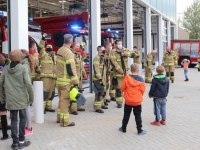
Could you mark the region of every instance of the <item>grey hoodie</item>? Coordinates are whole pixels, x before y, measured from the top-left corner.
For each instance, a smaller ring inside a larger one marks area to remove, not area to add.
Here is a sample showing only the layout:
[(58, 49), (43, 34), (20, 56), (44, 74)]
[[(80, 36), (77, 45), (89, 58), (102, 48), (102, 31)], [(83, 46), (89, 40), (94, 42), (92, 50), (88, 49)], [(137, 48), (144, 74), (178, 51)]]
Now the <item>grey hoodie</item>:
[[(20, 63), (13, 68), (10, 67), (10, 64), (4, 68), (2, 75), (0, 77), (0, 100), (2, 104), (4, 103), (3, 98), (3, 85), (5, 82), (5, 89), (7, 108), (9, 110), (19, 110), (26, 109), (28, 103), (32, 104), (34, 99), (34, 97), (33, 86), (32, 86), (28, 71), (28, 69)], [(28, 91), (29, 98), (27, 97), (27, 93)]]

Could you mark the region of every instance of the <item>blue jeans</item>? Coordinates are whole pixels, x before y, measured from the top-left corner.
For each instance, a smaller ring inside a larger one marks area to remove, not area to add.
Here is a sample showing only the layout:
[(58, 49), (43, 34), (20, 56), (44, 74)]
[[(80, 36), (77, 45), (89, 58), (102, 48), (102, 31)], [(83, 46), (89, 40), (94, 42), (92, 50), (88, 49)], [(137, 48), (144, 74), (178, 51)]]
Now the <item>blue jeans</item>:
[(185, 78), (188, 79), (187, 73), (188, 75), (188, 70), (184, 70)]
[(160, 114), (161, 116), (163, 121), (166, 121), (166, 103), (167, 99), (165, 98), (154, 98), (154, 112), (156, 119), (155, 117), (156, 122), (160, 122)]

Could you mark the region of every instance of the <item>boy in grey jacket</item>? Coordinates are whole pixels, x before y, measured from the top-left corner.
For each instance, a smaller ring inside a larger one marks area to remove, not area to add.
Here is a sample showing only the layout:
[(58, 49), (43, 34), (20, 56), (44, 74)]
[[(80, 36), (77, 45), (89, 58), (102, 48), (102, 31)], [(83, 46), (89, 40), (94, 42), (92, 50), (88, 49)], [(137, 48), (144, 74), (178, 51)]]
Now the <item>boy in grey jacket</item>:
[[(16, 150), (21, 149), (30, 145), (30, 141), (25, 141), (25, 136), (24, 138), (25, 133), (26, 117), (26, 108), (28, 104), (32, 104), (34, 99), (33, 87), (32, 86), (27, 69), (21, 64), (23, 57), (21, 50), (14, 50), (10, 52), (10, 58), (12, 62), (6, 67), (5, 67), (3, 72), (1, 76), (0, 77), (0, 100), (1, 104), (5, 103), (5, 101), (3, 101), (3, 85), (5, 82), (5, 89), (6, 99), (7, 109), (10, 110), (11, 114), (11, 132), (13, 141), (12, 148), (12, 149)], [(19, 125), (19, 136), (18, 138), (17, 121), (17, 117), (19, 111), (20, 122)], [(27, 101), (27, 91), (29, 96), (29, 101)]]

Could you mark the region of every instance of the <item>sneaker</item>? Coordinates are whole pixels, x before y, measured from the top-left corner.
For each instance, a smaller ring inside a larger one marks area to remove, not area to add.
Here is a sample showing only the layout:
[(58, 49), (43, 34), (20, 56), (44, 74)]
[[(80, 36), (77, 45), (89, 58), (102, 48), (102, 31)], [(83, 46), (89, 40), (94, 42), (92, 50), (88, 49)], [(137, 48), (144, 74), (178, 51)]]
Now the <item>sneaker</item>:
[(118, 105), (117, 108), (122, 108), (122, 105)]
[(143, 135), (147, 133), (145, 132), (147, 131), (143, 130), (142, 131), (137, 134), (139, 135)]
[(23, 149), (24, 148), (30, 146), (30, 141), (24, 141), (24, 143), (20, 143), (20, 141), (18, 145), (19, 149)]
[(166, 125), (166, 121), (161, 120), (160, 123), (160, 124), (165, 125)]
[(189, 81), (189, 79), (185, 79), (184, 81)]
[(160, 126), (160, 122), (157, 122), (155, 121), (150, 123), (153, 125), (155, 125)]
[(31, 129), (27, 129), (26, 127), (25, 132), (25, 136), (27, 136), (33, 134), (33, 131), (31, 127)]
[(76, 111), (71, 114), (75, 115), (78, 115), (78, 112)]
[(124, 131), (121, 126), (119, 129), (119, 131), (120, 131), (124, 133), (126, 133), (126, 130)]
[(19, 149), (18, 144), (14, 145), (13, 143), (11, 146), (11, 148), (14, 150), (18, 150)]
[(9, 134), (7, 138), (3, 138), (2, 136), (1, 140), (3, 141), (11, 138), (11, 136)]
[(96, 110), (96, 112), (100, 113), (104, 113), (104, 111), (100, 109), (101, 110)]

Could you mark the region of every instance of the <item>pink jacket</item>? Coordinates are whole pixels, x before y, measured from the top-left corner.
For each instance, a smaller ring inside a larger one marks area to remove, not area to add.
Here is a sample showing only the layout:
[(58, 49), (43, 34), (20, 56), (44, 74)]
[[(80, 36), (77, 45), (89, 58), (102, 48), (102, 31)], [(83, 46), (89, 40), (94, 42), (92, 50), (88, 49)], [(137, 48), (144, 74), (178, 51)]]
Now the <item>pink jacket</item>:
[(186, 61), (182, 61), (181, 64), (182, 65), (183, 65), (184, 70), (188, 70), (188, 67), (190, 63), (189, 59), (186, 63)]

